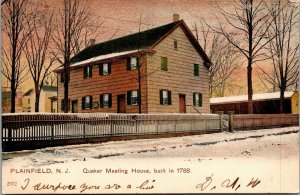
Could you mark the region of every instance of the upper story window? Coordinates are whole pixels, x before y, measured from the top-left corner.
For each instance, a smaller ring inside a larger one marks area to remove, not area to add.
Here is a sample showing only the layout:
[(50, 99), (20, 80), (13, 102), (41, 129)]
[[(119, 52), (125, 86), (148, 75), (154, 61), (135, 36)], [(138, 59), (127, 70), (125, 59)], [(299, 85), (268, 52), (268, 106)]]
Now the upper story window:
[(178, 43), (176, 39), (175, 38), (173, 44), (174, 42), (174, 50), (177, 50), (178, 48)]
[(85, 96), (83, 97), (82, 98), (82, 110), (87, 109), (91, 109), (92, 107), (92, 96)]
[(168, 71), (168, 61), (167, 57), (161, 57), (161, 70)]
[(102, 63), (104, 64), (99, 64), (99, 74), (102, 75), (107, 75), (111, 74), (111, 63)]
[(93, 66), (87, 66), (85, 67), (84, 68), (84, 78), (88, 78), (92, 77), (92, 70)]
[(127, 101), (128, 105), (137, 105), (139, 104), (138, 97), (138, 90), (131, 90), (133, 91), (128, 91), (127, 94)]
[(127, 59), (127, 70), (133, 70), (137, 69), (138, 64), (139, 62), (139, 58), (137, 57), (131, 57)]
[(160, 90), (160, 104), (163, 105), (170, 105), (172, 104), (171, 97), (171, 91), (165, 90)]
[(194, 76), (199, 76), (199, 64), (194, 64)]
[(193, 105), (197, 107), (202, 107), (202, 94), (200, 93), (193, 93)]
[(110, 94), (104, 94), (100, 95), (100, 107), (103, 108), (110, 108), (112, 105), (112, 95)]

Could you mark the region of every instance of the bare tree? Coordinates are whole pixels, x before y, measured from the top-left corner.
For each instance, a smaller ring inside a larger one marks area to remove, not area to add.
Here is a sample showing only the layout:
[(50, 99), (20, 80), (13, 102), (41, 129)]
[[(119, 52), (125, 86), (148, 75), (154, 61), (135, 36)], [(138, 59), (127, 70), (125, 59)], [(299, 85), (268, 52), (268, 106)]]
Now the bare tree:
[(2, 73), (6, 79), (10, 82), (11, 96), (11, 107), (10, 112), (14, 113), (16, 110), (15, 108), (16, 104), (15, 99), (17, 90), (22, 82), (24, 82), (28, 73), (25, 66), (22, 66), (21, 61), (22, 48), (26, 42), (28, 38), (29, 32), (24, 31), (24, 26), (25, 18), (28, 7), (28, 0), (8, 0), (3, 3), (2, 17), (3, 25), (3, 34), (9, 39), (8, 43), (3, 46), (2, 51), (3, 59)]
[(279, 88), (280, 94), (280, 113), (284, 113), (284, 94), (287, 89), (294, 86), (298, 81), (298, 62), (299, 42), (297, 38), (298, 36), (298, 14), (299, 16), (298, 8), (295, 4), (288, 1), (287, 3), (283, 3), (279, 0), (273, 2), (271, 10), (271, 16), (273, 19), (271, 26), (269, 29), (268, 34), (269, 35), (275, 34), (275, 39), (270, 39), (268, 35), (266, 39), (269, 39), (269, 43), (266, 47), (269, 55), (272, 62), (272, 66), (271, 73), (261, 67), (259, 67), (263, 74), (262, 81), (272, 85), (271, 86), (277, 91)]
[(205, 22), (201, 22), (199, 28), (196, 22), (193, 25), (193, 30), (196, 34), (196, 38), (200, 43), (212, 62), (212, 63), (209, 69), (209, 88), (210, 96), (225, 96), (225, 91), (230, 91), (232, 94), (237, 86), (233, 83), (235, 82), (233, 75), (239, 68), (241, 64), (239, 59), (240, 55), (235, 49), (226, 39), (219, 34), (217, 34), (210, 30), (205, 24)]
[[(219, 23), (218, 27), (212, 27), (210, 24), (209, 26), (213, 31), (220, 34), (226, 38), (228, 42), (234, 46), (240, 53), (244, 55), (247, 60), (247, 75), (248, 97), (248, 113), (251, 114), (253, 113), (253, 103), (252, 98), (253, 94), (252, 77), (252, 68), (253, 64), (259, 61), (266, 60), (265, 52), (263, 52), (264, 48), (274, 37), (272, 35), (270, 39), (264, 39), (271, 25), (272, 19), (270, 10), (268, 10), (266, 4), (264, 0), (235, 0), (232, 9), (226, 10), (219, 5), (215, 5), (215, 10), (220, 16), (215, 15)], [(222, 24), (222, 20), (225, 20), (225, 24)], [(221, 15), (222, 19), (219, 19)]]
[(78, 53), (82, 49), (88, 45), (88, 41), (90, 37), (95, 38), (95, 34), (97, 31), (97, 27), (96, 23), (90, 23), (94, 22), (89, 1), (71, 0), (63, 0), (63, 9), (60, 9), (56, 15), (54, 32), (52, 36), (56, 48), (53, 52), (53, 54), (58, 61), (63, 65), (64, 69), (63, 73), (64, 77), (64, 112), (68, 112), (69, 107), (68, 102), (68, 92), (70, 76), (70, 61), (72, 56)]
[(50, 59), (47, 59), (50, 53), (49, 51), (49, 47), (52, 30), (52, 23), (53, 13), (49, 17), (44, 15), (44, 13), (39, 10), (40, 5), (38, 2), (34, 7), (31, 17), (26, 17), (26, 30), (31, 32), (30, 36), (28, 37), (28, 41), (25, 43), (23, 48), (25, 55), (29, 71), (34, 84), (35, 94), (35, 112), (39, 112), (40, 93), (43, 88), (45, 81), (46, 77), (51, 73), (51, 69), (54, 64), (54, 58)]

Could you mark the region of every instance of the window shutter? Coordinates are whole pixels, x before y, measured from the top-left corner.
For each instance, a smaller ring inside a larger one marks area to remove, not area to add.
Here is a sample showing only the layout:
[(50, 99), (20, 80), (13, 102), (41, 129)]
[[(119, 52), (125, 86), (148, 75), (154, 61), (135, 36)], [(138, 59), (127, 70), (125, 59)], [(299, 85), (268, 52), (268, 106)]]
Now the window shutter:
[(92, 72), (93, 66), (90, 66), (89, 71), (89, 77), (92, 77)]
[(85, 97), (82, 97), (82, 110), (86, 109), (85, 108)]
[(167, 71), (168, 69), (168, 64), (167, 57), (161, 57), (161, 70)]
[(138, 105), (140, 105), (141, 101), (141, 91), (139, 90), (137, 90), (138, 99), (137, 103), (138, 101)]
[(93, 102), (92, 97), (91, 95), (90, 98), (90, 103), (89, 108), (92, 109)]
[(108, 63), (108, 74), (111, 74), (111, 63)]
[(103, 75), (103, 64), (99, 64), (99, 75)]
[(160, 104), (163, 105), (163, 90), (160, 90)]
[(193, 106), (197, 105), (196, 104), (196, 93), (193, 93)]
[(199, 65), (198, 64), (194, 64), (194, 76), (199, 76)]
[(87, 78), (87, 69), (88, 71), (87, 67), (84, 67), (84, 78)]
[(112, 106), (112, 94), (109, 94), (109, 108), (113, 107)]
[(127, 58), (126, 64), (127, 70), (130, 70), (131, 69), (130, 62), (130, 58)]
[(100, 97), (100, 108), (103, 108), (104, 107), (103, 102), (103, 94), (101, 94)]
[(127, 105), (131, 105), (131, 91), (127, 91)]
[(172, 102), (171, 91), (168, 91), (168, 104), (171, 105), (172, 105)]
[(202, 94), (200, 92), (199, 97), (199, 106), (202, 107), (203, 102), (202, 98)]

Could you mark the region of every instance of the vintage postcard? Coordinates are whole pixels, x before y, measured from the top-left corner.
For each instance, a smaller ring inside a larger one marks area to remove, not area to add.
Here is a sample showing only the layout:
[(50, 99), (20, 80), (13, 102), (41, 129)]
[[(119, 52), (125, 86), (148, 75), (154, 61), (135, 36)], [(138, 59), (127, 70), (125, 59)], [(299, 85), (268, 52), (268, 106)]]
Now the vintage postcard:
[(299, 193), (299, 61), (299, 1), (293, 0), (149, 0), (1, 0), (1, 49), (2, 91), (1, 95), (2, 179), (2, 194), (72, 194), (147, 193)]

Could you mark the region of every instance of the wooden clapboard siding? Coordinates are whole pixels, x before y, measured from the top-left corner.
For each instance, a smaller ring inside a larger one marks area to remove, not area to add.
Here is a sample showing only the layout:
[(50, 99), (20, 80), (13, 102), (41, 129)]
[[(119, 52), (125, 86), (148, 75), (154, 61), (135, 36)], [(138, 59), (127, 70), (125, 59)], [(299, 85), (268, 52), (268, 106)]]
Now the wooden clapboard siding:
[[(126, 113), (138, 113), (138, 106), (127, 106), (127, 91), (132, 90), (138, 89), (138, 83), (137, 78), (138, 70), (126, 70), (126, 59), (123, 59), (112, 62), (111, 70), (111, 74), (103, 76), (99, 75), (99, 68), (97, 64), (94, 64), (92, 73), (92, 77), (84, 79), (83, 76), (83, 67), (76, 69), (71, 70), (69, 88), (69, 96), (70, 100), (78, 100), (78, 112), (96, 112), (117, 113), (117, 95), (124, 94), (126, 97)], [(112, 93), (112, 108), (95, 108), (82, 110), (82, 97), (91, 95), (93, 98), (93, 102), (100, 102), (100, 95), (106, 93)], [(146, 97), (146, 88), (145, 76), (141, 82), (142, 88), (141, 86), (142, 95), (141, 93), (142, 103), (142, 112), (147, 114)], [(63, 84), (59, 77), (58, 90), (58, 111), (61, 112), (61, 101), (63, 98)], [(141, 72), (144, 76), (146, 73), (146, 58), (142, 56), (141, 61)]]
[[(192, 107), (193, 103), (193, 93), (196, 92), (202, 93), (203, 99), (203, 107), (197, 107), (198, 112), (209, 113), (209, 91), (208, 86), (209, 82), (208, 77), (208, 68), (204, 66), (203, 61), (199, 54), (193, 46), (181, 28), (179, 27), (157, 45), (154, 49), (156, 53), (147, 55), (147, 70), (148, 74), (154, 72), (147, 77), (147, 85), (148, 113), (165, 112), (179, 113), (179, 94), (186, 94), (186, 113), (196, 113), (197, 111)], [(159, 92), (160, 89), (166, 89), (172, 91), (172, 105), (160, 105)], [(168, 71), (164, 71), (160, 69), (161, 63), (161, 57), (168, 57)], [(194, 64), (199, 64), (199, 76), (194, 76)], [(177, 50), (174, 50), (174, 45), (172, 44), (176, 38), (178, 46)]]

